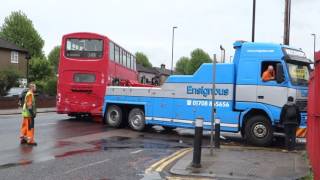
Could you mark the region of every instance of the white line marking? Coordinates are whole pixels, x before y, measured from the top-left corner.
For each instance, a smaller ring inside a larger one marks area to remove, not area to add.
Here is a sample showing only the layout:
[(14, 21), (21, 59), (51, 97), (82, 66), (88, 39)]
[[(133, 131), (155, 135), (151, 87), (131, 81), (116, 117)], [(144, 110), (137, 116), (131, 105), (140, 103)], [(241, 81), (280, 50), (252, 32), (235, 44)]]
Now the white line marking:
[(48, 126), (52, 125), (56, 125), (58, 123), (43, 123), (41, 124), (36, 124), (37, 127)]
[(85, 168), (99, 164), (109, 161), (111, 159), (105, 159), (105, 160), (92, 163), (82, 166), (81, 166), (77, 168), (75, 168), (65, 172), (65, 174), (68, 174), (77, 170)]
[(140, 152), (144, 150), (139, 150), (131, 152), (131, 154), (135, 154)]

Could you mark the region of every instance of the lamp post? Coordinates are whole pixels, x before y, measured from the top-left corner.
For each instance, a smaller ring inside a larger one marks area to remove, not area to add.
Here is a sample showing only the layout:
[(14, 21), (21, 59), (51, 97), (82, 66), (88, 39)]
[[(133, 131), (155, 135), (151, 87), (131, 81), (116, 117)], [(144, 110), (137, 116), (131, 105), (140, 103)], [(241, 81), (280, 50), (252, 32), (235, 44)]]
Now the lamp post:
[(312, 33), (314, 34), (310, 34), (313, 36), (313, 42), (314, 40), (313, 44), (314, 43), (313, 47), (314, 45), (313, 49), (314, 47), (313, 54), (314, 58), (314, 62), (315, 62), (315, 58), (316, 44), (316, 34)]
[(173, 52), (174, 48), (174, 33), (176, 28), (179, 28), (177, 26), (173, 26), (172, 29), (172, 51), (171, 66), (171, 76), (173, 73), (173, 60), (174, 50)]

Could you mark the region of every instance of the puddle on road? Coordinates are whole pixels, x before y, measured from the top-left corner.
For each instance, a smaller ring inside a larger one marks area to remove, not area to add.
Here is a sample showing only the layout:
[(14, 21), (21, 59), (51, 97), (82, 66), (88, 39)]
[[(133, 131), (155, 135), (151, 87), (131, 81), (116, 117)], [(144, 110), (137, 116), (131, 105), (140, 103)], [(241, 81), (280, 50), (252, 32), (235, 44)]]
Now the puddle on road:
[(91, 148), (93, 149), (85, 149), (70, 151), (63, 153), (64, 154), (55, 155), (55, 158), (60, 158), (74, 155), (79, 154), (85, 153), (96, 152), (100, 150), (96, 148)]

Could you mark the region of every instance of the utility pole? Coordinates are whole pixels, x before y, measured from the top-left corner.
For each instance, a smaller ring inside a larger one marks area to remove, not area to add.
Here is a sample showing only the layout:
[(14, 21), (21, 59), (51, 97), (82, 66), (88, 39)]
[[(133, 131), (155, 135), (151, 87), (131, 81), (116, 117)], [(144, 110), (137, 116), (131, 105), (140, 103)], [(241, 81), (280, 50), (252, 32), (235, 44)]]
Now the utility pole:
[(289, 45), (290, 39), (290, 29), (291, 13), (291, 0), (285, 0), (285, 6), (284, 23), (284, 27), (283, 44), (285, 45)]
[(213, 156), (213, 140), (214, 136), (213, 131), (215, 120), (215, 112), (216, 114), (215, 105), (215, 93), (216, 85), (215, 87), (216, 71), (216, 64), (217, 58), (215, 53), (213, 56), (212, 74), (212, 97), (211, 102), (212, 100), (211, 113), (211, 128), (210, 145), (210, 155)]
[(221, 63), (225, 63), (225, 50), (222, 45), (220, 45), (221, 55)]
[(252, 42), (255, 42), (255, 21), (256, 7), (256, 0), (253, 0), (253, 6), (252, 21)]

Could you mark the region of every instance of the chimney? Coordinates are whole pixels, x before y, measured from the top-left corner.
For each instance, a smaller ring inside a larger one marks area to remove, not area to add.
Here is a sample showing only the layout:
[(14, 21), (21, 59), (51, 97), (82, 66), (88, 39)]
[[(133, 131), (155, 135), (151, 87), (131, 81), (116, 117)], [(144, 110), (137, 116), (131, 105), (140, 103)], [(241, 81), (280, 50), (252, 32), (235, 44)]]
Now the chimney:
[(161, 64), (160, 68), (163, 70), (165, 70), (165, 64)]

